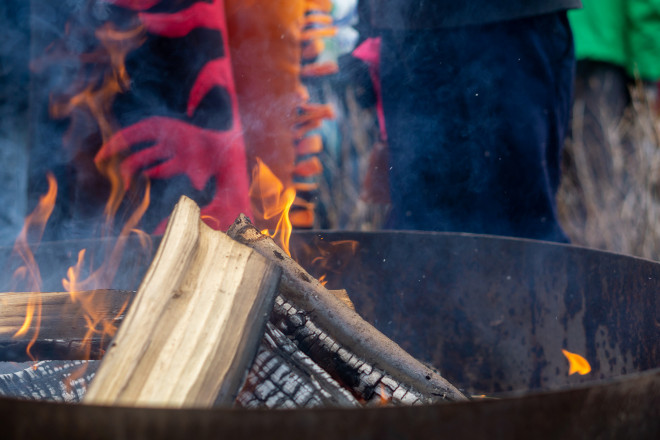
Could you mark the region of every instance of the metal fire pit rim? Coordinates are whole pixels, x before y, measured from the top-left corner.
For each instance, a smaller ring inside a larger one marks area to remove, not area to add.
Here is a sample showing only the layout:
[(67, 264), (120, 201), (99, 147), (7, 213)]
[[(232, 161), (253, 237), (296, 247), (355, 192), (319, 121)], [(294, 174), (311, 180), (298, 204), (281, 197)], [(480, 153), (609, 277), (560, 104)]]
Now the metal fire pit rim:
[[(592, 438), (603, 435), (607, 438), (653, 438), (660, 430), (660, 372), (660, 368), (612, 379), (600, 384), (499, 399), (481, 399), (472, 401), (413, 406), (356, 408), (326, 408), (275, 410), (228, 408), (172, 408), (109, 406), (23, 400), (0, 397), (0, 415), (7, 438), (32, 438), (36, 435), (52, 431), (54, 426), (65, 429), (50, 438), (85, 438), (93, 432), (95, 438), (134, 438), (171, 439), (188, 438), (192, 431), (199, 438), (216, 438), (223, 433), (234, 438), (253, 438), (268, 434), (270, 439), (288, 438), (293, 434), (305, 436), (314, 435), (316, 439), (337, 438), (339, 434), (360, 438), (416, 438), (433, 433), (435, 438), (503, 438), (525, 438), (533, 428), (534, 438)], [(602, 416), (603, 424), (597, 427), (585, 425), (583, 417)], [(597, 405), (606, 396), (607, 405)], [(511, 414), (515, 414), (516, 423), (511, 422)], [(612, 396), (618, 397), (613, 405)]]
[(519, 237), (461, 232), (443, 231), (407, 230), (391, 230), (387, 229), (372, 231), (346, 230), (331, 229), (326, 230), (318, 229), (311, 229), (309, 230), (293, 230), (293, 237), (304, 237), (310, 235), (315, 235), (321, 237), (325, 235), (387, 236), (403, 236), (408, 235), (427, 236), (458, 237), (471, 238), (477, 240), (483, 239), (494, 241), (517, 243), (522, 243), (532, 245), (540, 245), (581, 251), (592, 252), (598, 254), (619, 257), (623, 257), (635, 260), (659, 264), (660, 261), (640, 256), (609, 250), (600, 249), (572, 243), (563, 243)]
[[(445, 231), (405, 230), (393, 230), (387, 229), (368, 231), (333, 229), (309, 229), (307, 230), (295, 230), (291, 233), (293, 238), (299, 237), (314, 236), (322, 237), (326, 235), (369, 236), (403, 236), (407, 235), (426, 236), (456, 237), (471, 238), (477, 240), (484, 239), (495, 242), (501, 242), (522, 243), (532, 245), (538, 245), (590, 252), (598, 254), (629, 258), (634, 260), (655, 263), (660, 263), (660, 261), (640, 256), (609, 250), (595, 248), (573, 243), (563, 243), (519, 237), (461, 232)], [(110, 243), (118, 239), (130, 241), (137, 239), (133, 236), (125, 237), (117, 237), (113, 236), (98, 238), (76, 238), (68, 240), (43, 241), (39, 243), (27, 243), (31, 246), (42, 247), (57, 246), (63, 244), (71, 245), (80, 244), (81, 249), (92, 243)], [(155, 247), (159, 244), (162, 235), (150, 234)], [(5, 245), (0, 247), (0, 254), (11, 252), (13, 246)]]

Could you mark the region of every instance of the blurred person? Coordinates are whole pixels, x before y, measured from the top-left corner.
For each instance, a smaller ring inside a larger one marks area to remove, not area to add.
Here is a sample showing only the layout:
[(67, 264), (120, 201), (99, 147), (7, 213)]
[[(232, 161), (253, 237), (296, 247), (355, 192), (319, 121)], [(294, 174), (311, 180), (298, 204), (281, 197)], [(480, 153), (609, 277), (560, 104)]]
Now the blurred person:
[(575, 63), (572, 36), (565, 11), (581, 6), (579, 0), (441, 2), (390, 0), (361, 0), (361, 36), (376, 38), (379, 43), (379, 79), (385, 128), (389, 149), (389, 174), (392, 211), (389, 226), (396, 229), (440, 230), (505, 235), (563, 242), (568, 240), (558, 223), (555, 197), (559, 182), (559, 158), (567, 127), (572, 98)]
[(577, 93), (581, 95), (589, 93), (596, 93), (604, 98), (601, 104), (607, 106), (612, 115), (621, 116), (630, 99), (629, 88), (637, 78), (651, 88), (660, 78), (660, 0), (583, 0), (583, 9), (569, 12), (569, 19), (575, 38), (575, 45), (577, 64)]
[(646, 93), (646, 97), (654, 101), (657, 94), (656, 84), (660, 76), (660, 0), (583, 0), (584, 9), (569, 13), (569, 18), (575, 37), (577, 65), (574, 117), (573, 122), (575, 134), (579, 134), (579, 144), (570, 148), (578, 148), (582, 145), (590, 166), (594, 170), (606, 170), (608, 161), (607, 130), (618, 126), (631, 102), (630, 90), (638, 80)]

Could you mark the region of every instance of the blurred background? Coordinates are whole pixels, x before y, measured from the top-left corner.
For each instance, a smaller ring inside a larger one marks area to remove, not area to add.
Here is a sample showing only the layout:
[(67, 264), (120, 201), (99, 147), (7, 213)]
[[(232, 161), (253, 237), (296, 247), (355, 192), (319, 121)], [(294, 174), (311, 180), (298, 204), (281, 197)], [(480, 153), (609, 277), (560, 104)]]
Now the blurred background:
[[(611, 0), (602, 2), (583, 0), (583, 9), (569, 13), (575, 41), (577, 62), (575, 97), (569, 137), (564, 147), (561, 184), (557, 199), (561, 225), (574, 244), (659, 260), (660, 256), (660, 124), (657, 81), (660, 76), (660, 2)], [(327, 228), (368, 230), (382, 227), (388, 208), (385, 198), (369, 194), (363, 185), (371, 167), (378, 166), (370, 155), (375, 148), (379, 148), (376, 110), (368, 92), (353, 83), (341, 82), (341, 74), (334, 78), (327, 78), (316, 88), (338, 108), (336, 120), (326, 123), (326, 148), (322, 156), (325, 170), (319, 193), (319, 226)], [(357, 2), (350, 0), (335, 0), (337, 13), (354, 8)], [(350, 45), (339, 31), (337, 50)]]
[[(647, 0), (583, 0), (583, 9), (569, 13), (574, 34), (578, 61), (571, 131), (564, 150), (558, 207), (561, 223), (572, 243), (656, 260), (660, 259), (660, 126), (657, 82), (660, 75), (660, 2)], [(309, 132), (322, 138), (323, 150), (315, 153), (322, 166), (307, 175), (305, 184), (313, 183), (300, 203), (314, 210), (302, 228), (341, 229), (367, 231), (383, 228), (389, 212), (387, 147), (379, 126), (377, 95), (372, 84), (368, 58), (355, 56), (354, 51), (365, 39), (361, 37), (357, 0), (332, 0), (330, 12), (335, 32), (322, 35), (323, 49), (315, 55), (314, 64), (335, 64), (339, 68), (301, 78), (311, 102), (330, 106), (333, 118), (323, 116), (321, 125)], [(45, 192), (45, 178), (31, 190), (29, 167), (40, 161), (45, 164), (53, 154), (42, 154), (37, 161), (29, 146), (37, 135), (28, 125), (30, 105), (38, 94), (27, 68), (30, 63), (34, 72), (34, 45), (51, 34), (64, 38), (57, 29), (46, 27), (41, 33), (27, 24), (34, 19), (35, 4), (42, 9), (42, 17), (49, 18), (50, 5), (44, 1), (20, 2), (12, 1), (0, 3), (0, 22), (2, 37), (0, 48), (0, 158), (0, 183), (4, 189), (0, 194), (0, 241), (8, 245), (20, 231), (24, 218), (36, 203), (36, 196)], [(76, 12), (88, 8), (95, 23), (108, 19), (104, 1), (67, 0), (57, 7)], [(87, 49), (70, 44), (78, 41), (67, 36), (64, 40), (68, 52), (80, 53)], [(65, 121), (54, 121), (59, 136), (66, 131)], [(75, 69), (68, 63), (61, 70)], [(53, 136), (40, 134), (46, 140)]]

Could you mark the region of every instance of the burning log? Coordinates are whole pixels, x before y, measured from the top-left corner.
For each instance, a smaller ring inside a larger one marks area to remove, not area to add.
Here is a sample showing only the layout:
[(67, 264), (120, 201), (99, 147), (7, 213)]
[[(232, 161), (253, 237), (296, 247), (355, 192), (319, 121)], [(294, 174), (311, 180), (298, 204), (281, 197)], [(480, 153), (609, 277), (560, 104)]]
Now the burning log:
[[(322, 365), (327, 366), (327, 359), (342, 359), (349, 371), (359, 370), (363, 365), (379, 367), (386, 382), (390, 379), (389, 385), (394, 387), (392, 391), (399, 390), (396, 397), (408, 395), (406, 386), (431, 400), (465, 400), (464, 396), (453, 386), (432, 369), (420, 363), (388, 338), (364, 320), (341, 300), (329, 292), (325, 287), (278, 247), (272, 239), (260, 233), (245, 215), (241, 215), (227, 231), (229, 236), (254, 249), (282, 269), (282, 275), (279, 290), (283, 303), (290, 300), (305, 317), (300, 326), (286, 325), (299, 340), (309, 342), (310, 350), (314, 345), (318, 347), (317, 353)], [(366, 385), (367, 394), (363, 397), (368, 398), (376, 383)], [(332, 342), (325, 342), (327, 335), (332, 335)], [(370, 376), (371, 371), (360, 374)], [(278, 312), (281, 317), (289, 314)], [(273, 315), (279, 315), (276, 307)]]
[[(399, 372), (389, 372), (378, 364), (365, 361), (359, 351), (352, 351), (315, 325), (306, 313), (281, 296), (278, 296), (269, 322), (301, 353), (313, 363), (315, 369), (323, 371), (347, 389), (360, 403), (368, 405), (399, 404), (406, 404), (410, 405), (434, 402), (444, 400), (458, 400), (455, 395), (449, 395), (445, 391), (441, 394), (430, 386), (421, 390), (416, 386), (411, 386), (409, 378)], [(257, 402), (251, 401), (250, 406), (272, 407), (268, 401)], [(288, 383), (279, 384), (279, 388), (289, 387)], [(314, 402), (298, 406), (314, 406)]]
[(257, 253), (205, 225), (200, 219), (200, 210), (192, 200), (182, 197), (174, 210), (165, 235), (124, 322), (113, 341), (85, 397), (85, 403), (111, 404), (116, 403), (131, 405), (206, 406), (232, 403), (249, 367), (261, 338), (279, 279), (280, 270)]
[[(0, 302), (2, 309), (0, 316), (0, 361), (12, 361), (17, 362), (28, 361), (27, 346), (33, 358), (44, 359), (62, 359), (73, 360), (85, 358), (98, 359), (102, 357), (109, 338), (104, 336), (102, 328), (89, 329), (90, 321), (85, 312), (85, 307), (92, 303), (99, 327), (104, 324), (118, 326), (123, 318), (123, 312), (134, 296), (134, 292), (100, 289), (99, 290), (79, 292), (40, 292), (36, 293), (14, 292), (0, 292)], [(33, 331), (16, 331), (25, 326), (25, 317), (30, 301), (30, 295), (36, 296), (32, 300), (40, 304), (38, 338), (34, 340)], [(84, 329), (88, 330), (88, 337), (83, 337)]]

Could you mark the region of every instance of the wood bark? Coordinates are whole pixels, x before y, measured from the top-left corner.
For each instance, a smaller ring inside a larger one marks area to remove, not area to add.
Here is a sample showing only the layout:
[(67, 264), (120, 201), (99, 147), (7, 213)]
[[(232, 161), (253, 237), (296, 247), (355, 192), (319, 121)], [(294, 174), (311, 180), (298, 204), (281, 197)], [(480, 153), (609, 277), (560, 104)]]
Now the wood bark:
[(199, 209), (190, 199), (182, 197), (175, 208), (160, 246), (121, 327), (111, 345), (85, 397), (85, 403), (185, 407), (232, 403), (250, 365), (262, 336), (280, 276), (280, 269), (252, 250), (235, 242), (221, 232), (212, 230), (201, 221)]
[(423, 395), (432, 396), (439, 400), (459, 401), (467, 399), (463, 394), (434, 370), (418, 361), (362, 318), (331, 293), (317, 280), (308, 273), (282, 250), (271, 238), (264, 235), (254, 226), (246, 216), (240, 215), (227, 232), (229, 236), (255, 250), (283, 269), (278, 293), (304, 313), (319, 328), (325, 333), (330, 335), (345, 349), (355, 354), (370, 365), (377, 365), (397, 382), (403, 384)]

